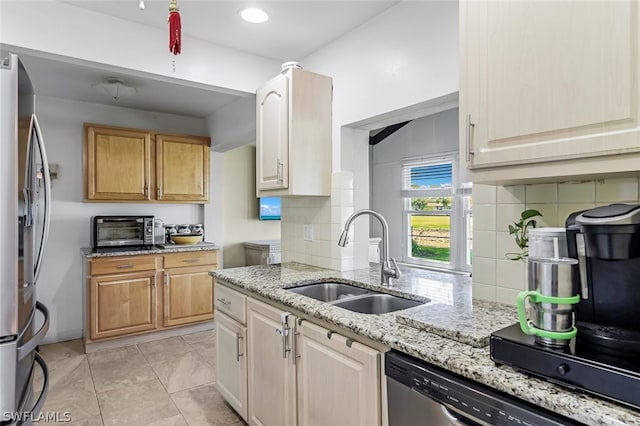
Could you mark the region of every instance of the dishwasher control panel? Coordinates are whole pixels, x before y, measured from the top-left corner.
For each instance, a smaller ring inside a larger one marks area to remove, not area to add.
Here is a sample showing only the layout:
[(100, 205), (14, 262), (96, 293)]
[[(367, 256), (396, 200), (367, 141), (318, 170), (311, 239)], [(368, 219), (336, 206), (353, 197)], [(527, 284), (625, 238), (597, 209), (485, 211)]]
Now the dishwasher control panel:
[(394, 351), (386, 354), (385, 364), (387, 376), (394, 379), (425, 397), (441, 404), (452, 420), (460, 422), (455, 424), (467, 424), (471, 422), (488, 425), (513, 425), (526, 426), (569, 425), (574, 423), (557, 415), (498, 392), (434, 366), (399, 353)]

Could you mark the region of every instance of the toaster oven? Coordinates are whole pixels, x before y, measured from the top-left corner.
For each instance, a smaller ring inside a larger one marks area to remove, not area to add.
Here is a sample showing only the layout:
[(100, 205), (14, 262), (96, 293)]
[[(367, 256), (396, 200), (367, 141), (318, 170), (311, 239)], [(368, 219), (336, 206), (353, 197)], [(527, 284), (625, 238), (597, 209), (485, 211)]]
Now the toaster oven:
[(154, 246), (154, 216), (96, 216), (92, 218), (92, 245), (94, 249), (112, 247), (133, 247)]

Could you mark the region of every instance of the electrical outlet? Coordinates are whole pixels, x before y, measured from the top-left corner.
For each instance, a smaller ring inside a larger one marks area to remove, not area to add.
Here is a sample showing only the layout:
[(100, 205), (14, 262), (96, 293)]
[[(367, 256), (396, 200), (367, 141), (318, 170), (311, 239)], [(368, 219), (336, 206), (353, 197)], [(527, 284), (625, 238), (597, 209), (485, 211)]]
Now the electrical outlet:
[(313, 241), (313, 224), (304, 224), (303, 227), (303, 239), (306, 241)]

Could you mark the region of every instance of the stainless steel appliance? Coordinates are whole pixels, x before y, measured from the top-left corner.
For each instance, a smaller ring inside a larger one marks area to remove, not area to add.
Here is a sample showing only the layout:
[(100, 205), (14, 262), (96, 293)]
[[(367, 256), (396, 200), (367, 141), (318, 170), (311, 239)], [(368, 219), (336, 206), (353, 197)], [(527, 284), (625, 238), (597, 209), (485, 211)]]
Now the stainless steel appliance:
[(392, 351), (385, 354), (385, 370), (387, 378), (387, 390), (389, 426), (427, 425), (434, 426), (480, 425), (512, 424), (517, 425), (566, 425), (574, 423), (553, 413), (501, 393), (399, 352)]
[[(0, 66), (0, 168), (2, 175), (0, 182), (0, 333), (0, 425), (29, 424), (38, 416), (46, 398), (48, 389), (48, 374), (46, 363), (35, 350), (49, 329), (49, 315), (47, 308), (37, 300), (37, 289), (42, 283), (40, 274), (46, 247), (50, 221), (51, 199), (51, 186), (46, 153), (40, 128), (35, 113), (35, 98), (29, 78), (17, 55), (12, 54), (2, 57)], [(33, 378), (37, 365), (44, 373), (43, 387), (38, 398), (34, 402)]]
[(154, 216), (96, 216), (92, 218), (92, 245), (94, 249), (109, 248), (117, 247), (118, 248), (129, 247), (129, 248), (154, 246)]

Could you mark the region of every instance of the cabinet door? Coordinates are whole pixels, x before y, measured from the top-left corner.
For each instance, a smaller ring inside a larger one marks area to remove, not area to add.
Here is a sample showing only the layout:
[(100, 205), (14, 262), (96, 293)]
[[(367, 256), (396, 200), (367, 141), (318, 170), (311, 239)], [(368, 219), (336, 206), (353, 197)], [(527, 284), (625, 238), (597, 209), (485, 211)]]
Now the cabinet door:
[(209, 178), (210, 142), (209, 138), (202, 138), (156, 134), (156, 170), (158, 183), (156, 193), (157, 200), (168, 201), (199, 202), (209, 201)]
[(91, 340), (129, 334), (156, 329), (157, 325), (156, 316), (156, 271), (151, 271), (138, 273), (115, 275), (94, 276), (90, 279), (91, 299), (90, 315), (91, 327), (90, 336)]
[(152, 174), (150, 133), (129, 130), (101, 127), (86, 126), (85, 165), (86, 199), (91, 200), (126, 200), (130, 201), (139, 200), (148, 200), (152, 183), (151, 178)]
[(298, 330), (298, 352), (300, 356), (297, 362), (298, 399), (298, 422), (300, 426), (328, 425), (345, 426), (368, 426), (381, 425), (380, 385), (379, 352), (336, 333), (327, 334), (328, 330), (304, 320)]
[(165, 271), (164, 284), (164, 326), (174, 326), (213, 319), (213, 279), (208, 273), (214, 268), (208, 267), (182, 268), (170, 269)]
[(257, 190), (288, 188), (289, 182), (289, 112), (288, 77), (284, 75), (279, 75), (257, 91), (256, 96), (257, 107), (256, 112), (256, 171), (256, 186)]
[[(480, 2), (461, 2), (461, 152), (473, 151), (467, 166), (474, 168), (580, 158), (640, 151), (640, 113), (638, 108), (640, 80), (638, 64), (640, 48), (639, 6), (637, 1), (565, 2), (534, 2), (484, 1)], [(469, 134), (469, 147), (465, 145)]]
[[(281, 319), (282, 311), (258, 301), (249, 298), (247, 302), (248, 316), (247, 320), (248, 356), (248, 370), (249, 424), (253, 426), (294, 426), (296, 422), (295, 367), (291, 354), (291, 339), (293, 332), (289, 331), (288, 336), (282, 336), (282, 328)], [(291, 314), (287, 318), (287, 324), (292, 329), (295, 318)]]
[(216, 316), (216, 384), (220, 393), (229, 404), (243, 419), (247, 421), (247, 372), (246, 349), (246, 329), (225, 315), (218, 312)]

